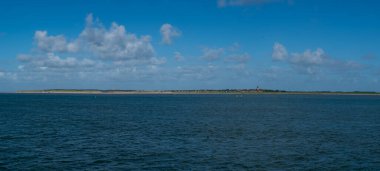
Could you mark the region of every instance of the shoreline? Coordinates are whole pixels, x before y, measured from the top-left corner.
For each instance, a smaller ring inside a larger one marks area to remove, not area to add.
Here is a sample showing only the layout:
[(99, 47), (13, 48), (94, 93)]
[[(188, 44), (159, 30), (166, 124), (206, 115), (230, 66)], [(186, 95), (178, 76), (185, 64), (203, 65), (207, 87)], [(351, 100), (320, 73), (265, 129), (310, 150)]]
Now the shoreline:
[(233, 91), (229, 92), (215, 91), (198, 91), (194, 90), (194, 91), (141, 91), (86, 91), (18, 91), (14, 93), (0, 93), (3, 94), (72, 94), (95, 95), (341, 95), (362, 96), (380, 96), (380, 93), (373, 93), (351, 92), (245, 92)]

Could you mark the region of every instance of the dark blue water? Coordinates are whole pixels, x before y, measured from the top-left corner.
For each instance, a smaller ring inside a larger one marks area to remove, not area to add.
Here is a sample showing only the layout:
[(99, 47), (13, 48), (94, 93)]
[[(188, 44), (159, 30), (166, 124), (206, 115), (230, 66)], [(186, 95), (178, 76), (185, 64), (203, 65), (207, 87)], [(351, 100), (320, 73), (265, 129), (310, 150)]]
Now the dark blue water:
[(242, 97), (234, 95), (51, 95), (0, 94), (0, 170), (30, 170), (131, 170), (135, 169), (162, 170), (300, 170), (308, 169), (323, 170), (350, 170), (355, 169), (380, 170), (380, 96), (344, 96), (322, 95), (243, 95)]

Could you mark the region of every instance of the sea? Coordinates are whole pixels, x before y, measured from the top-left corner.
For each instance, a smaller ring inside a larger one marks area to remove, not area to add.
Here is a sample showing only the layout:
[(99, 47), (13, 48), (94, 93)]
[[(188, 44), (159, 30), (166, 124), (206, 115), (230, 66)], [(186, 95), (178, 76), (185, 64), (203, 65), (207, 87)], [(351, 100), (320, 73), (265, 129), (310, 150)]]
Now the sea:
[(0, 170), (380, 170), (380, 96), (350, 95), (294, 95), (276, 94), (232, 95), (196, 95), (164, 94), (142, 95), (61, 94), (0, 94)]

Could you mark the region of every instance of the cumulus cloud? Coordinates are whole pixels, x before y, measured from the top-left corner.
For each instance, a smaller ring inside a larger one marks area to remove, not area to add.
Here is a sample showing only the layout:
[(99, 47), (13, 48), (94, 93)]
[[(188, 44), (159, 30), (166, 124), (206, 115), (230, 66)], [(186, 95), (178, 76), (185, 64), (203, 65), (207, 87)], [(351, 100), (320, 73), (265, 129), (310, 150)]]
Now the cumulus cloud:
[(269, 3), (277, 2), (281, 2), (284, 0), (218, 0), (217, 3), (218, 7), (236, 6), (240, 6), (255, 5)]
[(295, 52), (288, 55), (285, 46), (284, 46), (276, 42), (273, 48), (272, 58), (275, 60), (282, 61), (289, 64), (292, 68), (299, 72), (304, 74), (315, 75), (323, 73), (326, 74), (330, 74), (347, 75), (347, 73), (353, 74), (354, 73), (361, 73), (358, 71), (364, 69), (364, 66), (358, 62), (354, 61), (348, 61), (330, 57), (322, 48), (318, 48), (314, 50), (307, 49), (303, 52)]
[(181, 31), (177, 28), (176, 28), (170, 24), (166, 23), (161, 26), (160, 31), (162, 38), (162, 43), (166, 44), (170, 44), (172, 43), (172, 39), (180, 36), (181, 35)]
[[(156, 58), (154, 49), (150, 41), (150, 36), (143, 36), (139, 37), (132, 33), (127, 32), (124, 26), (113, 22), (109, 28), (105, 28), (99, 20), (94, 20), (93, 15), (89, 14), (86, 18), (86, 26), (76, 39), (70, 42), (66, 39), (64, 35), (58, 35), (54, 36), (48, 35), (48, 31), (36, 31), (34, 37), (38, 51), (38, 53), (34, 53), (18, 56), (18, 60), (30, 67), (34, 66), (42, 68), (62, 68), (91, 66), (95, 63), (99, 63), (101, 62), (96, 60), (114, 61), (117, 63), (131, 63), (135, 64), (139, 63), (148, 64), (160, 64), (164, 60)], [(61, 53), (60, 57), (54, 53)], [(75, 56), (82, 56), (79, 58)]]
[(317, 49), (313, 51), (308, 49), (306, 50), (302, 53), (294, 53), (291, 55), (291, 59), (289, 61), (291, 64), (297, 68), (302, 71), (306, 71), (306, 73), (311, 74), (315, 74), (324, 70), (324, 72), (333, 71), (343, 73), (348, 73), (353, 71), (357, 71), (363, 68), (363, 65), (355, 61), (351, 61), (341, 60), (329, 57), (322, 48), (318, 48)]
[(288, 55), (288, 53), (285, 47), (281, 44), (277, 42), (276, 42), (273, 47), (272, 55), (272, 59), (275, 60), (282, 61), (280, 60), (285, 60), (285, 59)]
[[(325, 53), (323, 49), (319, 48), (318, 48), (314, 51), (313, 51), (309, 49), (306, 50), (302, 53), (292, 53), (290, 58), (289, 61), (293, 66), (301, 71), (305, 72), (308, 74), (315, 74), (318, 72), (320, 72), (322, 67), (330, 67), (332, 63), (332, 59), (329, 58)], [(327, 68), (330, 69), (332, 68)]]
[(78, 50), (77, 44), (73, 43), (74, 42), (69, 43), (65, 40), (67, 39), (62, 35), (54, 36), (49, 36), (47, 31), (36, 31), (34, 37), (38, 50), (40, 50), (46, 52), (74, 52)]
[(294, 68), (305, 73), (310, 74), (315, 74), (322, 68), (320, 67), (325, 67), (329, 65), (331, 65), (333, 60), (329, 58), (326, 54), (323, 49), (319, 48), (318, 48), (314, 51), (308, 49), (301, 53), (291, 53), (291, 55), (288, 55), (288, 52), (285, 46), (277, 42), (276, 42), (273, 47), (272, 55), (272, 59), (276, 61), (283, 61), (289, 64)]
[(36, 31), (34, 37), (37, 49), (42, 52), (49, 53), (55, 52), (66, 53), (73, 53), (78, 52), (91, 56), (97, 57), (101, 59), (110, 60), (149, 60), (155, 57), (155, 52), (153, 47), (151, 44), (151, 40), (150, 36), (141, 36), (139, 37), (132, 33), (127, 32), (124, 26), (113, 22), (109, 28), (105, 28), (99, 20), (94, 20), (93, 15), (89, 14), (86, 18), (86, 26), (76, 39), (70, 42), (68, 42), (64, 35), (58, 35), (54, 36), (48, 35), (48, 31)]
[(154, 74), (159, 75), (158, 68), (166, 62), (166, 58), (157, 58), (149, 36), (138, 36), (132, 33), (126, 31), (125, 27), (114, 22), (107, 29), (98, 19), (94, 19), (91, 13), (86, 18), (85, 28), (81, 31), (79, 35), (70, 41), (63, 35), (49, 35), (47, 31), (36, 31), (34, 37), (35, 45), (35, 49), (29, 53), (17, 55), (17, 58), (20, 63), (18, 70), (14, 72), (22, 76), (23, 79), (34, 80), (58, 80), (55, 78), (73, 79), (71, 78), (85, 79), (86, 76), (88, 79), (97, 80), (104, 78), (114, 79), (116, 77), (126, 77), (125, 80), (130, 79), (138, 79), (139, 76), (144, 77)]
[(217, 49), (209, 48), (204, 48), (203, 51), (202, 59), (206, 60), (207, 61), (215, 61), (219, 59), (225, 52), (223, 48), (215, 48)]
[(319, 48), (318, 47), (315, 51), (311, 51), (310, 49), (305, 50), (303, 53), (293, 53), (291, 58), (290, 61), (291, 62), (295, 64), (299, 64), (308, 66), (313, 65), (320, 65), (327, 61), (327, 57), (323, 49)]
[(139, 59), (144, 60), (152, 58), (156, 55), (155, 54), (153, 47), (150, 42), (151, 40), (150, 36), (144, 36), (138, 37), (134, 34), (128, 33), (123, 25), (119, 25), (114, 22), (109, 29), (104, 28), (104, 26), (98, 21), (94, 21), (91, 13), (86, 19), (86, 27), (81, 33), (79, 37), (79, 43), (83, 46), (82, 48), (86, 51), (104, 59), (119, 60)]

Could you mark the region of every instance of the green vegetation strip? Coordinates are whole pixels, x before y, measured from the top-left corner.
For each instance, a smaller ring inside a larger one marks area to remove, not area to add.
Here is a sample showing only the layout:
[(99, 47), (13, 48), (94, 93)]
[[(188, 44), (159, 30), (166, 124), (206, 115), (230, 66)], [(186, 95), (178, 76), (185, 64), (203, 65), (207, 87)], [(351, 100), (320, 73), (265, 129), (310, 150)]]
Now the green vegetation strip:
[(86, 89), (49, 89), (45, 90), (25, 90), (17, 91), (17, 93), (55, 93), (60, 94), (58, 93), (77, 94), (335, 94), (340, 95), (338, 94), (347, 95), (380, 95), (380, 92), (369, 92), (355, 91), (351, 92), (329, 91), (294, 91), (276, 90), (262, 89), (264, 90), (248, 89), (233, 89), (211, 90), (206, 90), (208, 89), (202, 90), (108, 90)]

